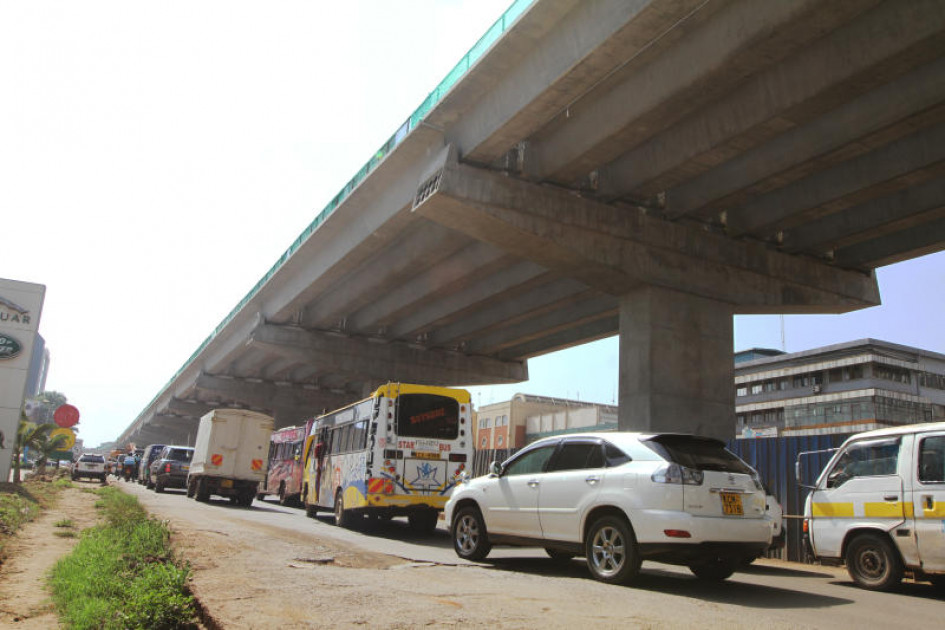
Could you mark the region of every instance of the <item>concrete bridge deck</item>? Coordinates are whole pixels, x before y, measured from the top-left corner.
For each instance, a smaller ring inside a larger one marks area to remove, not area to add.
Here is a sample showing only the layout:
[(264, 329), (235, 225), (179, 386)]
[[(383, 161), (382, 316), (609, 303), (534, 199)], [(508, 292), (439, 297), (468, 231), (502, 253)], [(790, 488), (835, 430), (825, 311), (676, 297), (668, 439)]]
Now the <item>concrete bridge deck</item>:
[(281, 427), (355, 399), (387, 379), (453, 385), (516, 382), (527, 378), (527, 358), (616, 334), (621, 334), (620, 427), (662, 428), (725, 436), (733, 431), (732, 314), (842, 312), (879, 304), (875, 267), (945, 249), (945, 1), (899, 1), (518, 0), (384, 145), (120, 436), (119, 441), (188, 440), (200, 415), (215, 406), (241, 406), (272, 413)]

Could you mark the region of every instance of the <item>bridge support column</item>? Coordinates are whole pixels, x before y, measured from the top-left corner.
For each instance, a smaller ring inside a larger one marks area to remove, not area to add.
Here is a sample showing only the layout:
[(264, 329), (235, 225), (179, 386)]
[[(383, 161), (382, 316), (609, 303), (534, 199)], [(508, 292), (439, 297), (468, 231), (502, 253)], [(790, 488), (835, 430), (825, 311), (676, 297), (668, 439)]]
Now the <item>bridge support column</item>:
[(722, 302), (653, 286), (645, 286), (623, 296), (620, 302), (619, 325), (620, 342), (619, 359), (619, 429), (625, 431), (684, 432), (725, 439), (733, 437), (735, 428), (732, 306)]

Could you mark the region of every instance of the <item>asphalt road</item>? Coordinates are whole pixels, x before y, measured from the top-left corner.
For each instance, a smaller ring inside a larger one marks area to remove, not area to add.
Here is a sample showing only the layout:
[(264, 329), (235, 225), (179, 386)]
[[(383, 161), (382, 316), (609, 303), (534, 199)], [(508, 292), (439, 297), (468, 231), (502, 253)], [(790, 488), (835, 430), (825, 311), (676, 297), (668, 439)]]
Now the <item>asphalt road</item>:
[[(532, 580), (548, 579), (547, 597), (582, 597), (607, 600), (613, 606), (628, 606), (628, 611), (645, 604), (649, 617), (658, 614), (658, 625), (675, 626), (690, 625), (692, 620), (709, 611), (723, 619), (737, 619), (740, 627), (892, 628), (905, 623), (917, 627), (942, 627), (945, 596), (927, 584), (906, 580), (895, 593), (875, 593), (856, 588), (843, 569), (764, 560), (755, 563), (723, 583), (711, 584), (695, 580), (686, 568), (644, 561), (641, 575), (632, 585), (619, 587), (602, 584), (591, 579), (581, 558), (563, 566), (555, 565), (540, 548), (496, 548), (482, 565), (505, 583), (515, 575)], [(455, 556), (443, 521), (431, 538), (414, 535), (403, 518), (390, 521), (368, 521), (359, 531), (336, 528), (329, 512), (310, 520), (300, 508), (281, 507), (275, 500), (255, 501), (250, 509), (231, 507), (228, 502), (216, 497), (207, 505), (188, 500), (182, 491), (169, 490), (160, 496), (136, 484), (118, 484), (138, 496), (144, 505), (159, 517), (185, 518), (210, 525), (223, 517), (231, 524), (260, 525), (312, 537), (312, 541), (331, 539), (359, 549), (386, 554), (419, 562), (450, 566), (470, 564)], [(561, 594), (562, 578), (568, 578)]]

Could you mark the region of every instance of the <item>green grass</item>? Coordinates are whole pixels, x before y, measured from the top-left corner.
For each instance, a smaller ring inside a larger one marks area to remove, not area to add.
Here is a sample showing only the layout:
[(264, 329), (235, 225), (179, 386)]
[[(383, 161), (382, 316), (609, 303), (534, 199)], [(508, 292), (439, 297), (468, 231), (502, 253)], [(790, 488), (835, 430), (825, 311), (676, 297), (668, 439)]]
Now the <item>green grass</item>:
[(41, 511), (53, 503), (62, 487), (55, 483), (39, 480), (32, 480), (20, 484), (6, 483), (0, 483), (0, 560), (3, 556), (5, 539), (14, 533), (26, 523), (36, 518)]
[(96, 504), (102, 511), (106, 524), (85, 530), (73, 553), (59, 561), (53, 569), (50, 581), (55, 605), (62, 621), (69, 627), (77, 629), (94, 628), (116, 629), (133, 628), (167, 629), (193, 627), (195, 607), (186, 585), (189, 569), (175, 558), (170, 550), (169, 531), (165, 524), (149, 517), (135, 498), (108, 486), (98, 491), (102, 498)]
[(58, 521), (53, 525), (56, 527), (67, 527), (69, 528), (74, 527), (74, 522), (70, 519), (63, 519)]

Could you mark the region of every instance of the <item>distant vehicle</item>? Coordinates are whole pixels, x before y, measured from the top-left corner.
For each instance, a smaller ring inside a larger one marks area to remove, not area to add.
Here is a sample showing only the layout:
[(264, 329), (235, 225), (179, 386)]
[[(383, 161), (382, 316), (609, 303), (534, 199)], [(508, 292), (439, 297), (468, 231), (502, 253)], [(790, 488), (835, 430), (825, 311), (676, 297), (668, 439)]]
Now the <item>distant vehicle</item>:
[(104, 482), (106, 478), (106, 474), (105, 467), (106, 461), (103, 455), (95, 453), (87, 453), (80, 456), (77, 461), (73, 463), (71, 473), (72, 481), (82, 477), (97, 479)]
[(315, 419), (311, 419), (303, 425), (282, 428), (274, 431), (270, 439), (267, 474), (263, 485), (257, 494), (257, 498), (261, 499), (270, 494), (278, 495), (280, 505), (299, 504), (302, 488), (303, 461), (302, 457), (305, 440)]
[(187, 495), (205, 503), (214, 494), (230, 498), (231, 502), (247, 507), (251, 505), (261, 483), (266, 476), (269, 443), (273, 428), (274, 419), (263, 414), (239, 409), (215, 409), (201, 418), (196, 437), (193, 460), (186, 483)]
[(158, 457), (151, 465), (150, 476), (156, 493), (162, 493), (165, 488), (185, 488), (192, 458), (195, 449), (185, 446), (165, 446)]
[[(844, 563), (851, 578), (861, 587), (872, 590), (889, 590), (898, 585), (907, 569), (919, 579), (927, 579), (940, 589), (945, 589), (945, 443), (945, 421), (875, 430), (853, 435), (842, 444), (819, 476), (805, 502), (804, 527), (810, 549), (815, 557), (825, 563)], [(797, 476), (801, 480), (801, 461), (806, 452), (798, 455)]]
[(756, 557), (771, 544), (772, 526), (766, 510), (765, 493), (757, 472), (731, 452), (719, 440), (683, 434), (646, 434), (618, 432), (553, 436), (532, 443), (501, 464), (494, 461), (490, 474), (458, 485), (445, 508), (456, 555), (469, 560), (482, 560), (496, 544), (544, 547), (550, 558), (561, 561), (584, 555), (591, 576), (606, 583), (630, 582), (638, 573), (643, 559), (687, 566), (700, 580), (726, 580), (744, 560)]
[(154, 483), (151, 478), (150, 469), (152, 463), (161, 453), (165, 445), (161, 444), (153, 444), (147, 446), (143, 451), (139, 465), (139, 471), (138, 482), (144, 485), (148, 489), (154, 488)]
[(418, 385), (390, 383), (377, 389), (370, 397), (317, 418), (306, 441), (304, 466), (303, 501), (308, 515), (313, 516), (317, 510), (334, 510), (336, 525), (348, 527), (364, 516), (384, 518), (407, 516), (412, 528), (425, 533), (433, 532), (447, 498), (466, 468), (472, 452), (471, 413), (470, 395), (466, 390)]

